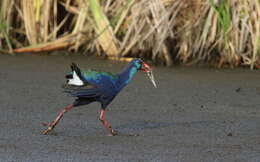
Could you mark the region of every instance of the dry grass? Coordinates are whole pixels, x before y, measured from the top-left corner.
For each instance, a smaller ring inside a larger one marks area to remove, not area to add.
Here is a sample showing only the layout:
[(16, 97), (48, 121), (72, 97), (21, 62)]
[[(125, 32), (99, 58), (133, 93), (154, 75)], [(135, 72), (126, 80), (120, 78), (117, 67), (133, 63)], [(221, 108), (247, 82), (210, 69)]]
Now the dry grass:
[(109, 0), (21, 0), (2, 0), (0, 10), (0, 48), (11, 53), (13, 52), (33, 52), (48, 51), (56, 49), (65, 48), (76, 52), (81, 50), (114, 57), (145, 57), (157, 62), (163, 63), (168, 66), (172, 65), (174, 61), (180, 61), (186, 64), (192, 64), (200, 62), (207, 62), (214, 63), (220, 67), (227, 65), (234, 67), (240, 65), (249, 66), (251, 69), (260, 67), (259, 43), (260, 37), (260, 4), (259, 0), (245, 0), (241, 1), (223, 0), (119, 0), (115, 1)]
[(252, 68), (259, 66), (259, 49), (258, 51), (259, 43), (259, 21), (256, 21), (260, 18), (259, 11), (259, 1), (256, 0), (250, 1), (251, 0), (239, 1), (210, 0), (200, 4), (200, 8), (201, 14), (195, 18), (196, 22), (186, 21), (186, 27), (180, 42), (180, 49), (178, 55), (185, 63), (190, 60), (195, 61), (205, 61), (214, 60), (218, 61), (219, 67), (225, 64), (229, 64), (231, 67), (243, 64), (244, 65), (248, 65)]
[[(12, 10), (14, 6), (14, 2), (12, 1), (1, 1), (0, 4), (0, 38), (0, 49), (5, 49), (7, 48), (11, 54), (13, 51), (13, 50), (10, 38), (11, 20), (13, 15), (12, 14)], [(4, 52), (6, 52), (5, 50)]]

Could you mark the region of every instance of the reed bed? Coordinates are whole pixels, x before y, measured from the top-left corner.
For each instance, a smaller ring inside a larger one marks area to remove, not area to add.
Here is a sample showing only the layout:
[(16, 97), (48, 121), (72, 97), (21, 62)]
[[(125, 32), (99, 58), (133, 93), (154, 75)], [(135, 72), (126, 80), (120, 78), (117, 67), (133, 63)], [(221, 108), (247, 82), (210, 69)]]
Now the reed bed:
[(111, 0), (0, 0), (0, 48), (2, 52), (13, 53), (50, 51), (60, 49), (65, 49), (76, 52), (93, 53), (107, 56), (112, 59), (124, 57), (141, 57), (153, 60), (155, 62), (169, 66), (176, 62), (184, 63), (189, 65), (199, 63), (212, 63), (219, 67), (228, 66), (233, 67), (242, 65), (250, 67), (251, 69), (260, 68), (260, 52), (259, 48), (260, 38), (260, 0), (245, 0), (241, 1), (225, 0), (119, 0), (115, 1)]

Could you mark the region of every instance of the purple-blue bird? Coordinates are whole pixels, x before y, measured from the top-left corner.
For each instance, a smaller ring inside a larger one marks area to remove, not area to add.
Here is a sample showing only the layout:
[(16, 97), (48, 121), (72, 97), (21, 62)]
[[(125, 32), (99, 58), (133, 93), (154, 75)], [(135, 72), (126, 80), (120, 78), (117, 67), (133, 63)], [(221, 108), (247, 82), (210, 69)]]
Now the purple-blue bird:
[(105, 128), (109, 131), (109, 135), (117, 135), (117, 131), (114, 130), (110, 125), (107, 120), (104, 119), (104, 114), (107, 107), (111, 102), (118, 94), (131, 80), (137, 71), (141, 70), (147, 73), (153, 84), (156, 88), (156, 84), (154, 80), (152, 70), (150, 66), (146, 63), (140, 59), (133, 59), (124, 69), (121, 73), (117, 74), (113, 74), (108, 72), (103, 72), (91, 70), (83, 71), (74, 63), (72, 63), (71, 68), (72, 72), (66, 75), (67, 83), (63, 85), (64, 90), (72, 96), (76, 98), (74, 102), (65, 107), (58, 115), (54, 121), (50, 123), (43, 123), (44, 126), (47, 126), (47, 129), (42, 134), (47, 134), (54, 129), (54, 128), (58, 123), (64, 114), (70, 110), (74, 107), (85, 105), (95, 101), (101, 103), (101, 108), (100, 112), (99, 119)]

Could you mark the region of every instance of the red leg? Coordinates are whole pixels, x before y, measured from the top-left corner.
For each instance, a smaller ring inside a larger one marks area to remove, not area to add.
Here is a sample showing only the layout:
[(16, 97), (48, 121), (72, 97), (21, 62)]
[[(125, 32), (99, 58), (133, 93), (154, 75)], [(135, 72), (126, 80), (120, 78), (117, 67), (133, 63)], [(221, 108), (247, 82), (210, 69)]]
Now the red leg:
[(110, 135), (115, 136), (113, 135), (117, 135), (117, 132), (114, 130), (112, 128), (109, 124), (107, 120), (104, 119), (104, 114), (105, 110), (101, 109), (99, 119), (105, 128), (109, 131)]
[(44, 132), (43, 130), (43, 134), (47, 135), (45, 134), (47, 134), (54, 129), (54, 128), (58, 123), (60, 121), (64, 114), (65, 113), (72, 109), (73, 108), (73, 104), (69, 104), (71, 105), (66, 106), (58, 115), (54, 121), (50, 123), (43, 123), (44, 126), (48, 126), (48, 127)]

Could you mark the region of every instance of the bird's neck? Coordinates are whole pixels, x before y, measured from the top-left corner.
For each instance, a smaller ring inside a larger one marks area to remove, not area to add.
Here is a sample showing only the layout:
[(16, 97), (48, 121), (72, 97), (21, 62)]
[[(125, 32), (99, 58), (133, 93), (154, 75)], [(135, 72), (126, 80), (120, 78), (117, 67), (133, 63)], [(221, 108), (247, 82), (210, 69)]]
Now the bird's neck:
[(136, 72), (138, 71), (136, 67), (134, 66), (128, 66), (120, 73), (119, 74), (119, 86), (120, 84), (119, 88), (121, 89), (127, 85), (132, 79)]

